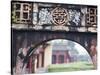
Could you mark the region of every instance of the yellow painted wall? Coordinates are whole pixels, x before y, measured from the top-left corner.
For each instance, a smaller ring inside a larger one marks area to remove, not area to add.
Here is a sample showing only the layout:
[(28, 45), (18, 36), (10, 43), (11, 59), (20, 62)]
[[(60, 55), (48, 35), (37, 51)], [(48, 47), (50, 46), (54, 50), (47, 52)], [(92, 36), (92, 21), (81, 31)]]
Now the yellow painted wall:
[(34, 67), (35, 73), (37, 69), (37, 59), (35, 59)]
[(40, 52), (39, 57), (39, 69), (41, 67), (42, 61), (42, 56)]
[(44, 58), (44, 66), (45, 68), (49, 66), (47, 65), (51, 65), (52, 63), (52, 45), (48, 45), (45, 49)]

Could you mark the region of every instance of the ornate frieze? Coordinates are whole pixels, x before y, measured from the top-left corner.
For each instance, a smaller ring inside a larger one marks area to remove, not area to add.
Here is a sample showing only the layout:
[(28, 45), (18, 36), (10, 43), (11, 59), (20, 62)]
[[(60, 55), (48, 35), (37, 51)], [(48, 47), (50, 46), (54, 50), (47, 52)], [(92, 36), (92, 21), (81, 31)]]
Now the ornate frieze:
[[(48, 3), (50, 4), (46, 3), (35, 3), (29, 2), (31, 3), (25, 2), (26, 3), (20, 2), (12, 2), (12, 21), (13, 25), (16, 25), (14, 26), (11, 27), (17, 28), (16, 27), (20, 28), (31, 28), (36, 29), (34, 28), (39, 29), (52, 29), (50, 30), (54, 29), (53, 27), (57, 26), (56, 29), (58, 28), (58, 31), (60, 28), (60, 30), (62, 29), (72, 31), (90, 31), (90, 28), (88, 27), (96, 27), (92, 29), (96, 30), (97, 24), (97, 7), (95, 6), (79, 5), (73, 5), (67, 4), (69, 5), (62, 4), (56, 5), (58, 4)], [(86, 29), (82, 30), (80, 30), (84, 28), (82, 27), (86, 27)], [(23, 26), (21, 26), (20, 27), (21, 23)], [(17, 26), (16, 24), (17, 24), (19, 25)], [(25, 26), (25, 27), (22, 27), (24, 26)], [(62, 27), (63, 26), (65, 27)]]

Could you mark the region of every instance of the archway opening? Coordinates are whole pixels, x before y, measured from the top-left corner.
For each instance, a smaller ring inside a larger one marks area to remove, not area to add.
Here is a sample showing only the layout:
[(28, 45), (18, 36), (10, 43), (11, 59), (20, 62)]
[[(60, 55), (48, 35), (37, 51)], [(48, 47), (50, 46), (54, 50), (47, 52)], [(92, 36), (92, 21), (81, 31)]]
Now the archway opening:
[(68, 40), (64, 39), (55, 39), (53, 40), (48, 41), (44, 43), (43, 43), (36, 48), (34, 53), (31, 56), (29, 61), (27, 65), (27, 68), (29, 72), (27, 73), (37, 73), (52, 72), (63, 72), (72, 71), (85, 70), (89, 70), (94, 69), (92, 61), (90, 56), (84, 47), (83, 47), (79, 44), (73, 41)]

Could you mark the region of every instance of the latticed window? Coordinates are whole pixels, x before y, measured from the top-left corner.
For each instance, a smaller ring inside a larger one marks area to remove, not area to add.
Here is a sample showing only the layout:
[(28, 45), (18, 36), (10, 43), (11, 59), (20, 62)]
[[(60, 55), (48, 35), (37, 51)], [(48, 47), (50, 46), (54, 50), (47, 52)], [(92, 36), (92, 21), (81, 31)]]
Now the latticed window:
[(16, 3), (18, 2), (14, 3), (13, 1), (12, 6), (12, 22), (17, 23), (29, 23), (31, 20), (31, 18), (32, 14), (31, 16), (32, 10), (32, 4), (30, 3)]

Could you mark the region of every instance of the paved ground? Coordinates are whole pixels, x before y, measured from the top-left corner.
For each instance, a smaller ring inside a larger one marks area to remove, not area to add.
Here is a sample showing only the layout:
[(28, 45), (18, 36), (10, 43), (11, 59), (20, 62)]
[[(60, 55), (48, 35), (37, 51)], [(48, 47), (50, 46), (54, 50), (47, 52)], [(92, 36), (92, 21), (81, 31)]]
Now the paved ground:
[(36, 72), (37, 73), (47, 73), (48, 71), (48, 69), (44, 68), (38, 68)]

